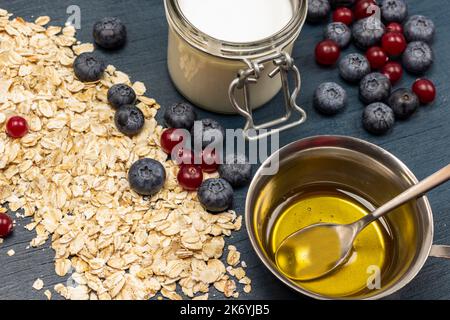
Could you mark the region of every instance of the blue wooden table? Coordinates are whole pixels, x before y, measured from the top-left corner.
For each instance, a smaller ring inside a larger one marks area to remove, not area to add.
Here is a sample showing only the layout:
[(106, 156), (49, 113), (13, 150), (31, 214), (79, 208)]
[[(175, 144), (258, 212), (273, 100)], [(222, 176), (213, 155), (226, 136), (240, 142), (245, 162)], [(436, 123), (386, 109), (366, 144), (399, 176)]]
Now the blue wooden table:
[[(381, 137), (374, 137), (365, 132), (361, 124), (363, 105), (358, 99), (357, 87), (351, 87), (341, 81), (335, 68), (325, 69), (317, 66), (314, 61), (313, 48), (321, 38), (323, 26), (306, 26), (295, 45), (294, 56), (303, 76), (303, 87), (299, 101), (307, 110), (309, 118), (306, 124), (281, 134), (281, 145), (309, 136), (324, 134), (348, 135), (368, 140), (389, 150), (405, 162), (420, 179), (450, 162), (450, 107), (448, 103), (450, 95), (450, 21), (450, 9), (448, 0), (408, 0), (411, 14), (424, 14), (434, 19), (438, 30), (434, 46), (436, 61), (434, 66), (427, 76), (435, 81), (439, 94), (438, 100), (432, 105), (424, 107), (408, 121), (397, 123), (391, 134)], [(33, 19), (42, 15), (49, 15), (54, 25), (63, 25), (68, 17), (66, 10), (69, 5), (76, 4), (81, 8), (81, 27), (77, 37), (83, 42), (92, 42), (92, 26), (95, 21), (105, 16), (118, 16), (125, 22), (129, 31), (129, 41), (126, 47), (116, 52), (101, 52), (106, 60), (131, 76), (133, 80), (144, 81), (151, 95), (163, 106), (182, 100), (172, 84), (166, 68), (167, 26), (162, 0), (41, 0), (37, 1), (21, 0), (0, 0), (0, 7), (26, 19)], [(44, 299), (43, 294), (32, 289), (33, 281), (39, 277), (44, 280), (45, 289), (51, 289), (62, 280), (54, 273), (53, 252), (48, 245), (34, 249), (25, 249), (34, 235), (22, 227), (27, 221), (19, 221), (13, 236), (0, 245), (0, 299)], [(262, 265), (252, 251), (245, 229), (226, 240), (230, 244), (236, 245), (242, 253), (242, 259), (248, 263), (248, 273), (253, 281), (253, 292), (248, 295), (241, 295), (241, 299), (304, 299), (278, 282)], [(450, 299), (450, 261), (430, 258), (421, 272), (408, 286), (389, 298), (394, 299)], [(345, 85), (349, 94), (349, 106), (345, 112), (334, 118), (323, 118), (312, 109), (312, 93), (317, 85), (329, 79)], [(450, 244), (450, 183), (430, 193), (429, 197), (434, 211), (435, 227), (435, 244)], [(244, 125), (243, 119), (236, 116), (222, 116), (199, 111), (201, 117), (211, 117), (217, 119), (227, 128), (238, 128)], [(257, 113), (259, 119), (268, 119), (277, 115), (282, 103), (281, 95)], [(237, 192), (235, 206), (238, 212), (243, 213), (246, 189)], [(398, 86), (410, 87), (415, 78), (407, 74)], [(12, 248), (17, 253), (12, 257), (7, 257), (6, 252)], [(352, 47), (345, 52), (358, 51)]]

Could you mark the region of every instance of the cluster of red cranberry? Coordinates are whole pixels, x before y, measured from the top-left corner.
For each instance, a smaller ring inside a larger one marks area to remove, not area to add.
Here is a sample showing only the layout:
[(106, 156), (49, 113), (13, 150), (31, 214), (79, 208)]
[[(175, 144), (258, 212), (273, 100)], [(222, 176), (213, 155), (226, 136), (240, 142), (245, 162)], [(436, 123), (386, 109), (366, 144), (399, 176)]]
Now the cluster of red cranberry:
[[(403, 34), (403, 29), (402, 25), (396, 22), (391, 22), (386, 27), (386, 31), (382, 38), (380, 46), (376, 46), (369, 48), (366, 52), (366, 56), (371, 66), (372, 70), (378, 70), (388, 78), (394, 86), (403, 76), (403, 67), (398, 61), (391, 61), (391, 59), (399, 56), (404, 52), (407, 46), (407, 42)], [(333, 22), (341, 22), (348, 26), (352, 25), (354, 21), (366, 18), (375, 14), (376, 10), (367, 10), (378, 6), (376, 0), (358, 0), (352, 9), (345, 7), (337, 8), (332, 15)], [(315, 53), (316, 61), (320, 64), (326, 66), (334, 65), (338, 61), (341, 51), (337, 43), (331, 40), (323, 40), (316, 46)], [(413, 92), (418, 96), (420, 101), (425, 104), (430, 103), (436, 98), (436, 89), (434, 83), (427, 79), (418, 79), (414, 84), (412, 88)]]
[(199, 188), (203, 181), (203, 173), (213, 173), (217, 171), (219, 166), (219, 162), (218, 155), (213, 151), (206, 149), (196, 156), (193, 151), (183, 146), (183, 144), (185, 137), (182, 132), (183, 131), (173, 128), (169, 128), (164, 130), (161, 136), (161, 146), (164, 152), (170, 155), (176, 155), (171, 159), (180, 167), (177, 177), (178, 182), (183, 189), (190, 191), (195, 191)]

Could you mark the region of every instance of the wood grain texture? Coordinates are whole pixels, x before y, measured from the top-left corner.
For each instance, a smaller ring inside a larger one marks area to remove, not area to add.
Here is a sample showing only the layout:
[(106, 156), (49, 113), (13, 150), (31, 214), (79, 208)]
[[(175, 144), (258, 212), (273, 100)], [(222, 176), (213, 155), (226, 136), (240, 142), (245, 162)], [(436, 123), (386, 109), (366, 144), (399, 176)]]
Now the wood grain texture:
[[(299, 101), (307, 110), (309, 118), (305, 125), (281, 134), (281, 145), (306, 137), (321, 134), (336, 134), (352, 136), (368, 140), (385, 148), (399, 157), (411, 168), (418, 178), (422, 178), (450, 162), (450, 116), (448, 103), (450, 96), (449, 76), (450, 64), (450, 23), (448, 19), (450, 12), (448, 0), (423, 1), (419, 0), (408, 0), (411, 14), (424, 14), (434, 19), (438, 29), (437, 38), (433, 46), (436, 54), (436, 63), (427, 76), (435, 80), (439, 93), (438, 101), (431, 106), (423, 107), (410, 121), (398, 123), (392, 133), (382, 137), (369, 136), (362, 128), (361, 119), (363, 105), (359, 102), (357, 88), (348, 86), (340, 80), (336, 69), (322, 69), (313, 62), (313, 47), (321, 39), (323, 26), (305, 26), (295, 46), (294, 55), (303, 77), (303, 87)], [(82, 27), (77, 36), (82, 42), (92, 42), (92, 26), (95, 21), (105, 16), (118, 16), (126, 23), (129, 33), (129, 41), (126, 47), (116, 52), (100, 52), (106, 60), (131, 76), (133, 80), (139, 80), (146, 83), (150, 96), (156, 98), (162, 106), (182, 100), (172, 84), (166, 69), (167, 27), (162, 0), (41, 0), (37, 1), (21, 0), (0, 0), (0, 7), (26, 19), (33, 19), (41, 15), (50, 15), (53, 25), (63, 25), (67, 18), (66, 10), (69, 5), (76, 4), (81, 8)], [(17, 220), (17, 226), (13, 236), (0, 245), (0, 299), (44, 299), (43, 290), (48, 289), (53, 290), (53, 286), (62, 280), (54, 273), (53, 252), (48, 246), (34, 249), (26, 249), (34, 234), (23, 229), (27, 221)], [(248, 264), (248, 273), (253, 281), (253, 292), (248, 295), (241, 295), (241, 299), (305, 299), (279, 283), (262, 265), (252, 250), (245, 229), (227, 239), (227, 243), (236, 245), (242, 253), (242, 257)], [(411, 283), (389, 299), (450, 299), (450, 261), (430, 258), (421, 272)], [(329, 79), (344, 84), (349, 94), (349, 106), (345, 112), (335, 118), (324, 118), (312, 110), (312, 93), (317, 85)], [(448, 200), (450, 193), (450, 185), (446, 185), (430, 193), (430, 200), (434, 211), (435, 227), (435, 244), (450, 244), (450, 204)], [(200, 117), (211, 117), (221, 121), (228, 128), (243, 127), (244, 120), (236, 116), (221, 116), (200, 111)], [(282, 104), (282, 98), (278, 97), (257, 113), (257, 118), (264, 119), (275, 117)], [(235, 205), (237, 212), (243, 213), (246, 189), (237, 191)], [(33, 281), (39, 277), (44, 280), (45, 288), (37, 293), (32, 287)], [(399, 86), (410, 87), (415, 77), (406, 74)], [(6, 253), (10, 249), (17, 251), (13, 257), (8, 257)], [(345, 53), (357, 51), (352, 46)]]

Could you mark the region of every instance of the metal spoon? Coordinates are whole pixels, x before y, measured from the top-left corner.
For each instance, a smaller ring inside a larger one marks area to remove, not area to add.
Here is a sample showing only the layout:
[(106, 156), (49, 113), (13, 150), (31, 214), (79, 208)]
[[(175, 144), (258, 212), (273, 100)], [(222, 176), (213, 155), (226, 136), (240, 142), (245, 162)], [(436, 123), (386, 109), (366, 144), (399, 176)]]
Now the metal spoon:
[(275, 255), (275, 259), (279, 268), (285, 275), (294, 280), (304, 281), (316, 279), (329, 273), (345, 263), (350, 255), (353, 245), (354, 240), (363, 229), (373, 222), (395, 209), (411, 200), (423, 195), (427, 192), (442, 184), (450, 179), (450, 165), (447, 166), (415, 185), (405, 191), (370, 214), (351, 224), (344, 225), (336, 224), (315, 224), (300, 230), (287, 237), (280, 245), (277, 250)]

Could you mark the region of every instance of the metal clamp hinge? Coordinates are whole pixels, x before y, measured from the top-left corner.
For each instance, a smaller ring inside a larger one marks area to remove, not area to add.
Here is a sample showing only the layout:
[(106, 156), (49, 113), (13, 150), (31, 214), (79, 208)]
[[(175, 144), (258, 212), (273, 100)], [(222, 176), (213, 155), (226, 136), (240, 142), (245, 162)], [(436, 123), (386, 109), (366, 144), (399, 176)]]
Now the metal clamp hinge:
[[(244, 135), (247, 140), (255, 140), (263, 138), (275, 133), (278, 133), (301, 124), (307, 120), (306, 112), (298, 105), (296, 101), (301, 88), (301, 78), (299, 70), (295, 65), (292, 57), (288, 54), (284, 52), (279, 52), (258, 60), (253, 61), (245, 60), (248, 68), (239, 71), (238, 76), (231, 84), (229, 88), (229, 96), (231, 103), (238, 113), (245, 117), (247, 121), (244, 130)], [(272, 61), (276, 68), (269, 73), (269, 77), (273, 78), (280, 73), (285, 105), (285, 115), (279, 118), (259, 125), (255, 124), (252, 111), (250, 104), (249, 85), (257, 83), (264, 68), (264, 64), (271, 61)], [(289, 72), (293, 71), (295, 88), (291, 93), (289, 83)], [(243, 107), (238, 104), (236, 95), (238, 90), (243, 90)], [(294, 113), (299, 114), (299, 119), (280, 126), (279, 125), (289, 121)], [(262, 129), (268, 129), (262, 133), (256, 133)]]

